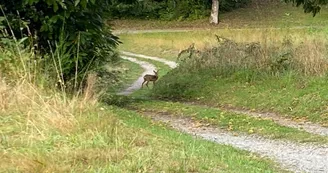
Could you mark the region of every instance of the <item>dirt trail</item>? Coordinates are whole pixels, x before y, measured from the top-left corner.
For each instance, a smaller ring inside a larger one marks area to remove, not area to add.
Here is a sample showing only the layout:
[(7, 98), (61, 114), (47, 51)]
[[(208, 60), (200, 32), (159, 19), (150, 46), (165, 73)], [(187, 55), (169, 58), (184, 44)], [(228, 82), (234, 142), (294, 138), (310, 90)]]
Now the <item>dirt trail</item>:
[(143, 76), (147, 74), (153, 74), (153, 70), (157, 69), (156, 68), (154, 65), (147, 62), (138, 60), (135, 58), (125, 56), (121, 56), (122, 59), (125, 59), (137, 64), (139, 64), (144, 70), (144, 71), (141, 75), (131, 86), (127, 88), (123, 91), (117, 94), (122, 95), (128, 95), (139, 89), (140, 89), (141, 86), (144, 80), (143, 81)]
[(250, 116), (258, 118), (258, 117), (263, 118), (269, 119), (274, 121), (274, 122), (283, 126), (295, 128), (306, 131), (307, 132), (324, 136), (328, 136), (328, 128), (320, 126), (321, 125), (309, 122), (297, 122), (284, 118), (280, 115), (273, 113), (267, 113), (269, 112), (264, 113), (260, 113), (242, 110), (232, 109), (220, 109), (240, 114), (244, 114)]
[(326, 27), (320, 26), (295, 26), (293, 27), (262, 27), (236, 28), (217, 27), (203, 28), (187, 28), (167, 29), (140, 29), (130, 30), (125, 29), (119, 30), (115, 30), (114, 29), (113, 34), (117, 35), (124, 34), (134, 34), (153, 33), (166, 33), (185, 32), (202, 31), (206, 30), (211, 31), (220, 30), (224, 30), (228, 29), (234, 31), (239, 31), (252, 30), (256, 31), (263, 30), (280, 30), (284, 29), (293, 30), (309, 29), (313, 28), (322, 29)]
[(130, 53), (132, 52), (121, 51), (122, 54), (128, 56), (136, 57), (140, 58), (153, 60), (156, 61), (161, 62), (167, 65), (171, 68), (175, 68), (177, 67), (177, 63), (173, 61), (166, 60), (162, 58), (149, 56), (144, 55), (140, 54)]
[(274, 140), (266, 139), (253, 135), (248, 135), (234, 134), (211, 127), (201, 126), (196, 122), (188, 118), (183, 118), (175, 116), (171, 116), (166, 114), (159, 115), (149, 114), (145, 115), (149, 115), (153, 120), (167, 123), (172, 127), (180, 131), (218, 143), (232, 146), (241, 149), (257, 153), (262, 156), (270, 158), (279, 163), (282, 168), (295, 172), (328, 173), (328, 145), (321, 146), (306, 144), (301, 144), (280, 140)]

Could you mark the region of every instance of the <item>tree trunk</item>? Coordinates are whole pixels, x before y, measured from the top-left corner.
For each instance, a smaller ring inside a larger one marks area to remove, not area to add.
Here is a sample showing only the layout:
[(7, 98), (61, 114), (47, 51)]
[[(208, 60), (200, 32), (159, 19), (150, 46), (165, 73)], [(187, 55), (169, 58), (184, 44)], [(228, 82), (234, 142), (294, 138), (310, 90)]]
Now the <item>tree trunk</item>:
[(218, 24), (219, 22), (219, 0), (212, 0), (212, 7), (210, 19), (210, 23), (213, 24)]

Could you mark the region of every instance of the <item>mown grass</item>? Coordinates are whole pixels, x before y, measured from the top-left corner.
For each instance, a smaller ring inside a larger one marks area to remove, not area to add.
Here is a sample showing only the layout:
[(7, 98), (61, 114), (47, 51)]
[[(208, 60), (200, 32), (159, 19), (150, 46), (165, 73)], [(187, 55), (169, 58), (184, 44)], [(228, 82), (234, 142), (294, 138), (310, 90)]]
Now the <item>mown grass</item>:
[(0, 154), (1, 158), (0, 169), (5, 172), (157, 172), (161, 171), (170, 172), (284, 172), (275, 167), (275, 163), (244, 151), (238, 150), (228, 146), (219, 145), (191, 137), (169, 129), (161, 124), (154, 123), (131, 111), (99, 104), (94, 98), (83, 97), (64, 100), (61, 94), (54, 92), (44, 92), (40, 89), (28, 83), (19, 83), (10, 86), (3, 82), (0, 85), (1, 92), (0, 131), (1, 140), (0, 147)]
[(196, 121), (200, 122), (199, 125), (204, 125), (209, 124), (214, 125), (224, 130), (233, 132), (251, 134), (255, 134), (269, 138), (274, 139), (279, 139), (290, 140), (300, 142), (313, 142), (326, 143), (328, 142), (328, 138), (318, 135), (311, 134), (307, 132), (293, 128), (282, 126), (277, 124), (271, 120), (264, 119), (260, 118), (251, 117), (246, 115), (234, 113), (223, 111), (219, 109), (185, 104), (177, 102), (161, 101), (144, 101), (137, 103), (132, 104), (131, 107), (139, 110), (139, 111), (164, 113), (168, 113), (173, 115), (190, 117)]

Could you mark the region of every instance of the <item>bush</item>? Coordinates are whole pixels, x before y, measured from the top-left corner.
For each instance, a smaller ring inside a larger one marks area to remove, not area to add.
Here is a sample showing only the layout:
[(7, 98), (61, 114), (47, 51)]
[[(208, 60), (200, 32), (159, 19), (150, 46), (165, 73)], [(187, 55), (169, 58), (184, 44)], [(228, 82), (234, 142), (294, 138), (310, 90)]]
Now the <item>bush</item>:
[(73, 1), (51, 0), (23, 0), (7, 1), (1, 0), (0, 3), (3, 16), (0, 21), (2, 22), (2, 32), (1, 37), (16, 39), (28, 38), (31, 42), (24, 45), (37, 50), (33, 53), (40, 53), (44, 58), (48, 56), (51, 59), (56, 59), (57, 65), (57, 70), (60, 74), (62, 82), (69, 83), (73, 80), (78, 80), (80, 83), (84, 78), (86, 72), (92, 69), (96, 69), (106, 63), (117, 60), (117, 55), (115, 52), (115, 47), (119, 42), (117, 37), (111, 34), (110, 28), (106, 28), (105, 19), (107, 15), (107, 7), (109, 4), (109, 0), (77, 0)]

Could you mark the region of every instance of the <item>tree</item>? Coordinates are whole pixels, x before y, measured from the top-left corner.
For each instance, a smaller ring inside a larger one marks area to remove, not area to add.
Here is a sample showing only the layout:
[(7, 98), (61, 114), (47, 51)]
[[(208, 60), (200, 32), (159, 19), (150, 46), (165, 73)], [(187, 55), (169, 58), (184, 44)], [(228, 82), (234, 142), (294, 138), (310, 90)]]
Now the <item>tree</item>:
[(328, 0), (317, 0), (313, 1), (305, 0), (286, 0), (284, 1), (288, 3), (291, 2), (294, 4), (296, 4), (297, 7), (301, 5), (303, 5), (304, 12), (307, 13), (312, 13), (314, 17), (319, 11), (320, 13), (321, 7), (322, 6), (328, 4)]
[(213, 24), (218, 24), (219, 22), (219, 0), (212, 0), (212, 8), (210, 18), (210, 23)]

